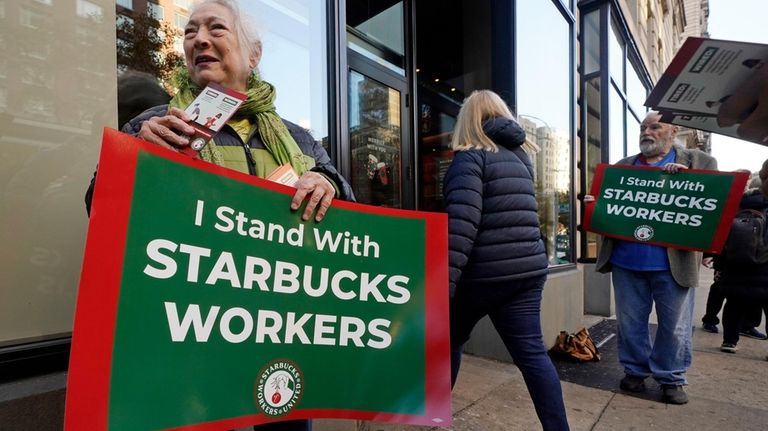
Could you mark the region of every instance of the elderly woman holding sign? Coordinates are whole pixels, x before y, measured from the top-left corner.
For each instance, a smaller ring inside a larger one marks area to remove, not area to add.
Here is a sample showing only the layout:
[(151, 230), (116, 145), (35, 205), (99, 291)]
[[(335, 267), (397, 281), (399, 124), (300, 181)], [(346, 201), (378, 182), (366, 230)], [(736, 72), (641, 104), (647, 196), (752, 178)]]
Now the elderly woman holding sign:
[[(191, 125), (193, 119), (184, 111), (205, 87), (212, 84), (245, 94), (247, 98), (230, 119), (199, 152), (199, 157), (206, 161), (264, 178), (280, 168), (290, 165), (298, 177), (291, 207), (295, 211), (306, 197), (310, 197), (302, 218), (307, 221), (316, 209), (315, 220), (320, 221), (325, 215), (334, 197), (347, 200), (354, 200), (350, 186), (332, 165), (326, 151), (302, 128), (279, 117), (275, 111), (275, 90), (272, 85), (260, 79), (256, 70), (261, 57), (261, 42), (247, 21), (243, 19), (236, 2), (229, 0), (203, 0), (192, 8), (189, 20), (184, 30), (184, 47), (186, 68), (178, 71), (174, 77), (174, 84), (178, 91), (168, 105), (157, 106), (144, 112), (126, 124), (122, 130), (147, 141), (187, 154), (191, 138), (197, 132)], [(260, 430), (311, 430), (311, 421), (286, 421), (255, 427)]]
[(192, 7), (189, 21), (184, 30), (184, 48), (186, 68), (177, 71), (173, 82), (178, 91), (169, 104), (149, 109), (126, 124), (122, 130), (140, 138), (177, 151), (185, 150), (190, 144), (190, 137), (196, 132), (190, 124), (192, 120), (185, 110), (206, 85), (213, 84), (246, 94), (247, 98), (226, 124), (199, 153), (200, 158), (206, 161), (264, 178), (284, 165), (290, 165), (300, 179), (294, 184), (297, 190), (290, 206), (295, 211), (304, 199), (310, 197), (302, 218), (307, 221), (316, 209), (315, 219), (319, 221), (324, 217), (334, 197), (346, 200), (354, 200), (351, 188), (332, 165), (326, 151), (302, 128), (279, 117), (274, 109), (275, 89), (271, 84), (260, 79), (256, 70), (261, 57), (261, 41), (247, 20), (243, 19), (236, 2), (231, 0), (205, 0)]

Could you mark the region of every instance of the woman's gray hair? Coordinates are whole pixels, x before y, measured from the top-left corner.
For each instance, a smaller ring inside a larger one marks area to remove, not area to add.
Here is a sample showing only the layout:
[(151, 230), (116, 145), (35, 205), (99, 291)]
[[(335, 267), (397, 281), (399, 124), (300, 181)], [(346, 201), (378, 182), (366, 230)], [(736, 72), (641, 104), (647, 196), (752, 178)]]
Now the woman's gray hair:
[(260, 35), (253, 22), (247, 15), (242, 12), (239, 6), (239, 2), (235, 0), (201, 0), (194, 3), (189, 12), (191, 17), (200, 7), (209, 4), (216, 4), (227, 8), (231, 13), (234, 19), (233, 24), (236, 37), (245, 58), (249, 59), (252, 57), (260, 59), (262, 47), (262, 43)]

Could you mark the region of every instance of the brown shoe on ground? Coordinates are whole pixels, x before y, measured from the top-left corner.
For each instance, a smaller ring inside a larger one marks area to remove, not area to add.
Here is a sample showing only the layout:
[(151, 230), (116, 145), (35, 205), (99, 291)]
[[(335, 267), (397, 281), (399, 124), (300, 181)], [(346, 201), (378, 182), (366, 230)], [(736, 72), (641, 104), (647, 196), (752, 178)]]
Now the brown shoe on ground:
[(662, 401), (669, 404), (673, 404), (680, 405), (688, 403), (689, 399), (687, 394), (684, 390), (682, 385), (665, 385), (661, 385), (662, 393)]
[(620, 382), (620, 388), (625, 391), (636, 393), (642, 392), (646, 390), (645, 383), (644, 384), (645, 378), (643, 377), (626, 374), (624, 378)]

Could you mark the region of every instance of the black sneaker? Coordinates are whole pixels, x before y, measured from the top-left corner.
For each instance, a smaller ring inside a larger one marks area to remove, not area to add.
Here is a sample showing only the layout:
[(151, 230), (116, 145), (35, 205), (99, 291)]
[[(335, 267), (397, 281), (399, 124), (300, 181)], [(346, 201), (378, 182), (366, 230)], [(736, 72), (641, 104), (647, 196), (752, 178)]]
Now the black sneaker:
[(704, 323), (702, 326), (703, 330), (707, 331), (705, 332), (715, 333), (715, 334), (719, 333), (719, 329), (718, 329), (717, 325), (709, 323)]
[(760, 340), (764, 340), (768, 339), (768, 336), (760, 331), (753, 327), (754, 328), (748, 328), (750, 329), (740, 331), (740, 335), (742, 335), (751, 338)]
[(679, 405), (685, 404), (689, 401), (687, 393), (684, 390), (682, 385), (669, 385), (661, 384), (662, 394), (662, 402)]
[(720, 350), (723, 352), (730, 353), (736, 353), (738, 349), (736, 345), (731, 343), (722, 343)]
[(644, 383), (645, 379), (644, 377), (635, 376), (626, 374), (624, 378), (620, 382), (620, 389), (630, 392), (637, 393), (645, 391), (646, 388)]

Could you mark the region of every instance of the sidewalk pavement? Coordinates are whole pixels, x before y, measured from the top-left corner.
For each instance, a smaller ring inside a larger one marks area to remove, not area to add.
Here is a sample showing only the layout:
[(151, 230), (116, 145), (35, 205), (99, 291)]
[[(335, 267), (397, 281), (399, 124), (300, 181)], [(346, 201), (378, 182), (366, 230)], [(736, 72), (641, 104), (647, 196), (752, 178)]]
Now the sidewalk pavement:
[[(567, 412), (572, 430), (608, 431), (621, 430), (682, 430), (711, 431), (763, 430), (768, 429), (768, 342), (741, 337), (738, 354), (720, 353), (721, 334), (712, 334), (701, 330), (701, 320), (711, 279), (711, 271), (702, 271), (700, 287), (696, 293), (696, 313), (694, 319), (694, 355), (692, 368), (688, 372), (689, 385), (686, 389), (690, 398), (689, 403), (681, 406), (664, 404), (658, 400), (659, 390), (638, 396), (619, 392), (617, 380), (613, 390), (599, 389), (563, 381), (562, 385)], [(457, 431), (491, 431), (536, 430), (541, 428), (520, 372), (511, 364), (465, 355), (453, 397), (454, 422), (451, 429)], [(355, 426), (346, 421), (327, 421), (317, 420), (314, 431), (331, 431), (356, 429), (360, 431), (410, 431), (447, 429), (377, 423), (359, 423)], [(619, 365), (613, 360), (593, 364), (614, 371)]]

